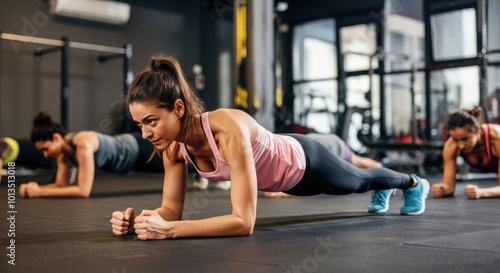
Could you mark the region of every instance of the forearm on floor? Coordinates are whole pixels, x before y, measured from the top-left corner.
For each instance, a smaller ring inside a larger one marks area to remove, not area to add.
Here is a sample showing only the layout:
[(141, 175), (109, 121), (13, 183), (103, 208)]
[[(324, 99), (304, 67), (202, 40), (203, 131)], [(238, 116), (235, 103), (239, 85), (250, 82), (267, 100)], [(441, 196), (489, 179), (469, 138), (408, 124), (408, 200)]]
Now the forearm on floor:
[(53, 183), (53, 185), (49, 184), (50, 185), (44, 185), (44, 187), (41, 187), (43, 197), (73, 197), (86, 198), (90, 196), (90, 191), (85, 191), (79, 187), (77, 186), (60, 187)]
[(481, 198), (491, 198), (500, 197), (500, 186), (494, 186), (496, 187), (488, 188), (484, 188), (480, 189), (481, 193)]
[(250, 235), (253, 233), (254, 223), (246, 223), (243, 219), (236, 215), (226, 215), (199, 220), (187, 220), (170, 222), (173, 224), (173, 228), (168, 232), (173, 236), (170, 238), (200, 237), (221, 237), (244, 236)]

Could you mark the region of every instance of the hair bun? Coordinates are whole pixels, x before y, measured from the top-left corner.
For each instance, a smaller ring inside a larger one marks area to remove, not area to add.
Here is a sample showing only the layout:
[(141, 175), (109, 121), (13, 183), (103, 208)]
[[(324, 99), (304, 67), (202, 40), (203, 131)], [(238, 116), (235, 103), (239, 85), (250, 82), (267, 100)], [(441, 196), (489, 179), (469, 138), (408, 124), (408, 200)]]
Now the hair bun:
[(479, 106), (475, 106), (467, 110), (468, 113), (474, 117), (475, 117), (479, 124), (485, 123), (487, 122), (486, 117), (486, 115), (483, 108)]
[(158, 57), (154, 57), (151, 59), (150, 66), (151, 70), (152, 70), (156, 72), (166, 72), (172, 75), (175, 75), (177, 70), (175, 60), (172, 59), (172, 58), (160, 56)]
[(46, 112), (40, 111), (35, 117), (33, 121), (33, 125), (36, 126), (51, 125), (53, 124), (52, 117)]

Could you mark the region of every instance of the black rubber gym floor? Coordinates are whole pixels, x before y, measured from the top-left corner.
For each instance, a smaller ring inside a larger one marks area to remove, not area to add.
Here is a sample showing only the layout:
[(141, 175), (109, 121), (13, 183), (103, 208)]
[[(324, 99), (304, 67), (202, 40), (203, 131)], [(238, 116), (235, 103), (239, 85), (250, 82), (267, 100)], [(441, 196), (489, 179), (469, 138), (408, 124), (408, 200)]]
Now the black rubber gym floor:
[[(382, 214), (368, 214), (366, 208), (370, 199), (370, 193), (341, 196), (322, 196), (275, 199), (259, 197), (256, 229), (253, 236), (226, 238), (202, 238), (153, 241), (140, 241), (133, 235), (119, 237), (112, 234), (109, 222), (112, 212), (132, 206), (137, 210), (157, 208), (161, 200), (162, 174), (135, 173), (121, 176), (103, 173), (97, 173), (91, 199), (54, 198), (48, 199), (22, 199), (17, 196), (14, 202), (16, 214), (8, 206), (7, 180), (5, 176), (0, 187), (2, 204), (0, 213), (1, 272), (101, 272), (105, 273), (168, 272), (381, 272), (500, 272), (500, 199), (467, 200), (462, 190), (467, 182), (460, 182), (455, 198), (438, 199), (428, 198), (426, 214), (419, 216), (400, 216), (399, 209), (403, 203), (400, 190), (391, 201), (389, 212)], [(218, 190), (211, 186), (207, 191), (189, 189), (186, 198), (185, 219), (195, 219), (230, 213), (229, 192)], [(493, 186), (497, 184), (496, 179), (474, 181), (482, 186)], [(16, 177), (16, 184), (33, 179), (33, 177)], [(439, 181), (439, 176), (430, 176), (430, 183)], [(15, 222), (7, 219), (14, 215)], [(15, 265), (8, 264), (15, 258)], [(49, 177), (40, 176), (41, 181)]]

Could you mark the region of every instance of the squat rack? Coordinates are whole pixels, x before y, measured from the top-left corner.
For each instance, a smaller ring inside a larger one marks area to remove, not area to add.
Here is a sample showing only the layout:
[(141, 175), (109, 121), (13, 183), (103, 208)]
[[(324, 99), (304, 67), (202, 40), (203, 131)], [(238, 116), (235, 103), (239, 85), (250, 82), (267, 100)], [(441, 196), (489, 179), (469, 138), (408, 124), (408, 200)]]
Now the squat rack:
[[(69, 87), (68, 54), (70, 48), (100, 52), (105, 54), (98, 55), (98, 61), (101, 63), (111, 60), (123, 58), (123, 95), (126, 95), (133, 76), (131, 69), (132, 47), (131, 43), (126, 43), (123, 48), (106, 46), (93, 44), (69, 41), (65, 36), (60, 40), (43, 38), (6, 33), (2, 33), (0, 29), (0, 51), (1, 49), (1, 40), (7, 40), (42, 45), (51, 47), (42, 49), (36, 47), (34, 54), (35, 61), (40, 61), (43, 55), (55, 52), (60, 51), (61, 55), (61, 64), (60, 105), (61, 125), (68, 129), (68, 113)], [(123, 131), (130, 132), (130, 120), (128, 112), (124, 107), (123, 116)]]

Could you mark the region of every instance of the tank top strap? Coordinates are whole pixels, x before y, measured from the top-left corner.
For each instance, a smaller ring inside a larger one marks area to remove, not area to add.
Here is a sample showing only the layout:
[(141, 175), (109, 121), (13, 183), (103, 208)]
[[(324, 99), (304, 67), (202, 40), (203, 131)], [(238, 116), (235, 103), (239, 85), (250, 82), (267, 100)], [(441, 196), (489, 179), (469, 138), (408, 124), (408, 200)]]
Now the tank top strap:
[(487, 162), (490, 162), (491, 160), (492, 155), (491, 148), (491, 136), (489, 124), (485, 124), (481, 127), (483, 128), (484, 136), (485, 145), (486, 149), (487, 157)]
[(74, 135), (77, 133), (68, 133), (68, 143), (70, 147), (70, 151), (65, 155), (65, 158), (66, 162), (70, 164), (70, 166), (78, 166), (78, 163), (76, 159), (76, 147), (73, 142)]
[(193, 163), (194, 168), (201, 174), (203, 174), (207, 178), (209, 177), (206, 175), (218, 175), (221, 170), (221, 166), (227, 165), (225, 160), (220, 153), (211, 130), (209, 121), (208, 116), (208, 112), (206, 112), (201, 114), (201, 126), (209, 144), (217, 164), (216, 168), (213, 172), (209, 173), (205, 173), (201, 172), (193, 161), (191, 157), (188, 152), (185, 144), (180, 142), (179, 143), (181, 150), (182, 155), (185, 160), (190, 163)]
[(202, 113), (202, 127), (213, 153), (213, 154), (217, 161), (221, 160), (225, 161), (224, 160), (222, 156), (219, 151), (218, 147), (215, 141), (213, 134), (211, 130), (208, 116), (208, 112), (204, 112), (206, 113)]
[(75, 150), (76, 148), (76, 147), (73, 142), (73, 139), (76, 133), (68, 133), (67, 135), (68, 139), (68, 143), (72, 150)]

